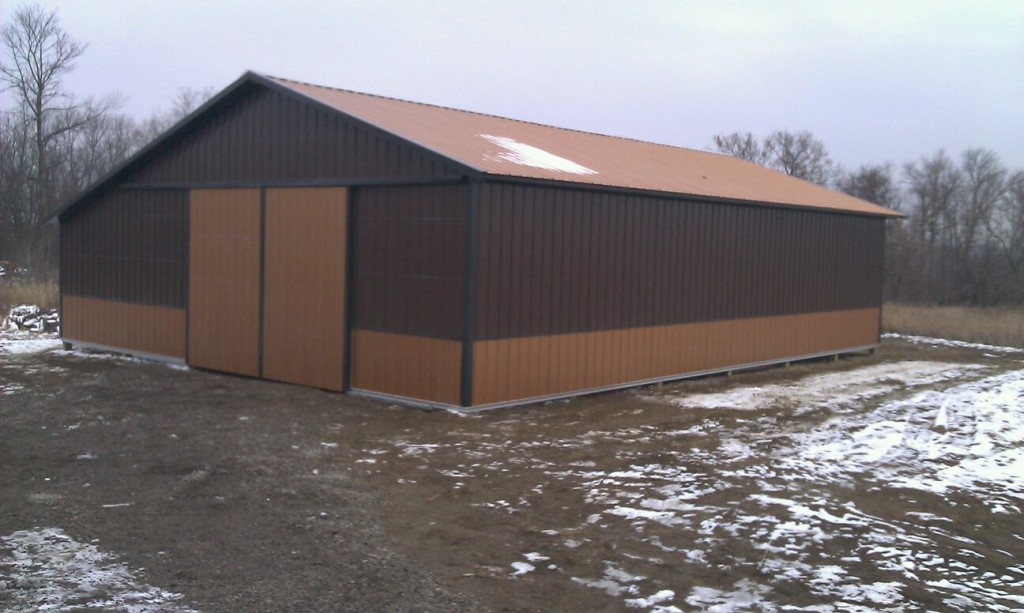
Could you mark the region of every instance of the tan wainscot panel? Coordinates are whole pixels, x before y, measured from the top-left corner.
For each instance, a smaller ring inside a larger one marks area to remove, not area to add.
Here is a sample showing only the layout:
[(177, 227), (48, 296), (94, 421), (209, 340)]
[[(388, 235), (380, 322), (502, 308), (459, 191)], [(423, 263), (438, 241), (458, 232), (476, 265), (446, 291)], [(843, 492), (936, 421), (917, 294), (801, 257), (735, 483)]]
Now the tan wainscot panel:
[(351, 360), (351, 385), (353, 389), (390, 394), (409, 398), (454, 405), (460, 405), (461, 354), (462, 344), (456, 341), (355, 329), (352, 333)]
[(346, 188), (283, 188), (267, 190), (265, 214), (263, 372), (265, 378), (339, 391), (343, 387), (344, 365), (347, 193)]
[(259, 376), (260, 194), (258, 189), (203, 189), (190, 192), (189, 363), (199, 367), (251, 376)]
[(119, 302), (65, 295), (63, 299), (62, 326), (62, 336), (68, 340), (94, 344), (134, 352), (179, 359), (185, 359), (185, 309), (180, 309)]
[(623, 384), (631, 382), (797, 357), (872, 345), (878, 342), (878, 308), (736, 320), (525, 338), (479, 341), (474, 344), (473, 405), (481, 405)]

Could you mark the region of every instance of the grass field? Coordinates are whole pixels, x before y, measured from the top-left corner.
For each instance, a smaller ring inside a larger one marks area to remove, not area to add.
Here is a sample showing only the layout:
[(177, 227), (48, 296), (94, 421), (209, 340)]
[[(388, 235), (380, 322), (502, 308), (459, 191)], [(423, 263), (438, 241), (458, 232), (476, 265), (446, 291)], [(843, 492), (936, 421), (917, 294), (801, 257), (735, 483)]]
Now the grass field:
[(883, 331), (914, 335), (925, 336), (1024, 348), (1024, 307), (993, 307), (989, 308), (954, 306), (939, 307), (933, 306), (917, 306), (888, 303), (883, 307)]

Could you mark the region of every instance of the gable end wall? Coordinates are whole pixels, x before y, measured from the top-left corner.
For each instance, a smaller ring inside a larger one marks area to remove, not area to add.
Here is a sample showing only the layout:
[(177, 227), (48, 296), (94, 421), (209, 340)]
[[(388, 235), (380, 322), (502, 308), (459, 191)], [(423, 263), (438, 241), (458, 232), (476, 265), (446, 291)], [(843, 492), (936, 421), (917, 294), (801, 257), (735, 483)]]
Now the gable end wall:
[(124, 178), (123, 183), (156, 184), (203, 184), (223, 182), (248, 182), (262, 184), (278, 182), (383, 178), (433, 178), (458, 176), (463, 171), (443, 158), (375, 128), (304, 100), (262, 87), (250, 86), (242, 89), (213, 109), (193, 128), (175, 137), (147, 162)]

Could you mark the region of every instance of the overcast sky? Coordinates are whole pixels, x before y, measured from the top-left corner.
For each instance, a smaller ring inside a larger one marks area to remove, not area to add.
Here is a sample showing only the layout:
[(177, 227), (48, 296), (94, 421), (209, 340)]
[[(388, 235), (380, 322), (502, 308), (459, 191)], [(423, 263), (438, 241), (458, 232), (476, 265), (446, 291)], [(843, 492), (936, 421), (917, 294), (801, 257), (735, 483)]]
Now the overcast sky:
[[(77, 95), (102, 95), (116, 91), (128, 97), (124, 110), (141, 118), (160, 108), (182, 87), (222, 89), (247, 70), (321, 84), (574, 128), (694, 148), (708, 148), (712, 134), (735, 131), (809, 130), (825, 142), (834, 159), (848, 168), (887, 161), (901, 164), (944, 148), (956, 157), (967, 147), (993, 148), (1010, 168), (1024, 168), (1024, 2), (863, 1), (747, 2), (497, 0), (396, 2), (291, 0), (42, 0), (44, 8), (56, 8), (64, 29), (88, 46), (68, 84)], [(0, 18), (6, 21), (21, 1), (0, 0)]]

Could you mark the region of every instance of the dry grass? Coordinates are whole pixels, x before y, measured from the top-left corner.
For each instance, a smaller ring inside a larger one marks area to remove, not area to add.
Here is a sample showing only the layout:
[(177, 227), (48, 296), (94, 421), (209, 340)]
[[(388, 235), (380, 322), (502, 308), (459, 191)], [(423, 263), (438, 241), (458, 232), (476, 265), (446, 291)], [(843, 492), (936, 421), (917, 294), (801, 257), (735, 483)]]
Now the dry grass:
[(9, 308), (20, 305), (34, 305), (44, 309), (57, 308), (59, 301), (59, 292), (58, 285), (55, 281), (37, 282), (31, 282), (14, 281), (10, 282), (0, 281), (0, 308), (5, 316)]
[(942, 307), (915, 306), (892, 303), (886, 303), (883, 309), (883, 331), (934, 337), (981, 343), (1024, 348), (1024, 307), (996, 307), (988, 308), (952, 306)]

